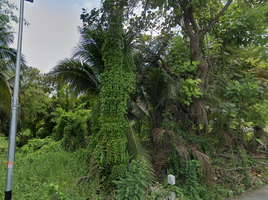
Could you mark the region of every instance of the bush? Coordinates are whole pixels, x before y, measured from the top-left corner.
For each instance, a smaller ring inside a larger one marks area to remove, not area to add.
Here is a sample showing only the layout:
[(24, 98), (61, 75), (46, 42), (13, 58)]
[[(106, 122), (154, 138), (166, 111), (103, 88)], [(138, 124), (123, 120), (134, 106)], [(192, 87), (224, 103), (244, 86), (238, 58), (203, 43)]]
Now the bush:
[(80, 115), (82, 114), (78, 112), (72, 113), (74, 112), (69, 112), (64, 114), (63, 114), (60, 118), (56, 127), (55, 128), (54, 137), (57, 141), (62, 140), (62, 144), (64, 148), (73, 151), (85, 146), (85, 136), (87, 132), (86, 124), (86, 120), (87, 120), (86, 116)]
[(60, 144), (54, 141), (49, 137), (44, 138), (46, 139), (33, 139), (28, 141), (28, 143), (21, 148), (20, 151), (22, 154), (27, 155), (34, 153), (38, 150), (40, 149), (44, 150), (46, 148), (52, 149), (54, 145), (55, 146)]
[(148, 179), (146, 175), (150, 173), (148, 166), (145, 161), (144, 159), (138, 157), (137, 160), (133, 160), (131, 163), (130, 170), (126, 173), (126, 177), (118, 179), (120, 180), (118, 181), (114, 181), (118, 188), (117, 193), (117, 199), (120, 200), (141, 200), (145, 199), (146, 195), (146, 191), (149, 186), (149, 181), (146, 179)]

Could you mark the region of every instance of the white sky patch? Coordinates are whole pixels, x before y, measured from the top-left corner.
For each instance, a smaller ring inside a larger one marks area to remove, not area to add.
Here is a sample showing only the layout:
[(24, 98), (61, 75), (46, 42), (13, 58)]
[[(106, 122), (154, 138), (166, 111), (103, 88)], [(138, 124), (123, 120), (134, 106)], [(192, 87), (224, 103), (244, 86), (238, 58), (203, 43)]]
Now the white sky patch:
[[(31, 23), (29, 27), (24, 26), (22, 49), (22, 53), (25, 57), (28, 65), (39, 69), (43, 73), (47, 73), (62, 59), (71, 56), (73, 48), (77, 45), (80, 35), (77, 28), (82, 25), (82, 21), (80, 20), (80, 16), (82, 13), (82, 8), (86, 8), (88, 12), (95, 7), (100, 7), (100, 0), (75, 0), (77, 1), (69, 0), (51, 0), (34, 0), (34, 3), (30, 3), (25, 1), (24, 18)], [(14, 35), (15, 41), (13, 48), (17, 48), (17, 34)], [(19, 6), (20, 0), (11, 0), (9, 1)], [(18, 24), (12, 24), (15, 32), (18, 32)]]
[(93, 8), (92, 5), (92, 3), (88, 2), (84, 4), (84, 8)]

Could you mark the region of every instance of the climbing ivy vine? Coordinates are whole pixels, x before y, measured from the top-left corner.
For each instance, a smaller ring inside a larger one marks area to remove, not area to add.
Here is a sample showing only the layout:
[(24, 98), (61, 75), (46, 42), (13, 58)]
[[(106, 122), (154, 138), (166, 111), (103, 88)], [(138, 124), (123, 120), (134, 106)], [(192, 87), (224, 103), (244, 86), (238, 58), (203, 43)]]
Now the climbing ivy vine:
[(126, 134), (127, 122), (125, 117), (127, 106), (127, 101), (129, 97), (129, 93), (134, 89), (134, 84), (135, 80), (133, 74), (134, 66), (130, 52), (127, 45), (122, 43), (123, 41), (123, 8), (124, 6), (121, 1), (109, 0), (104, 2), (104, 9), (106, 13), (108, 25), (107, 37), (103, 49), (103, 57), (105, 69), (101, 76), (101, 80), (102, 86), (100, 94), (101, 100), (101, 117), (100, 115), (101, 128), (99, 134), (97, 134), (100, 139), (94, 151), (94, 158), (102, 169), (106, 169), (105, 173), (111, 174), (111, 179), (118, 177), (118, 174), (122, 173), (124, 163), (126, 156), (126, 145), (127, 139)]

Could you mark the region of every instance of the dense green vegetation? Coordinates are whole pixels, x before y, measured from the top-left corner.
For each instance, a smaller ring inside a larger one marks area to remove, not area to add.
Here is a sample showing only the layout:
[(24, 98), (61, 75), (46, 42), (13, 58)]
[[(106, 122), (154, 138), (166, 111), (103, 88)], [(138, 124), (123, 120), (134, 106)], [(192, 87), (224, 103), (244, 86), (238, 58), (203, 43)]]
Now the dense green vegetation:
[[(242, 0), (214, 1), (185, 0), (163, 1), (104, 0), (102, 9), (84, 10), (81, 16), (83, 25), (80, 29), (81, 39), (72, 57), (61, 60), (48, 74), (41, 74), (36, 68), (28, 67), (23, 59), (20, 83), (20, 105), (18, 121), (16, 160), (13, 191), (14, 199), (122, 199), (127, 200), (160, 199), (167, 196), (170, 191), (175, 191), (179, 199), (219, 199), (240, 194), (249, 188), (266, 183), (268, 179), (267, 160), (268, 135), (267, 131), (268, 119), (267, 71), (268, 63), (267, 50), (268, 2), (259, 0)], [(9, 19), (0, 16), (0, 175), (0, 187), (4, 188), (5, 180), (10, 104), (14, 63), (8, 41), (2, 40), (10, 38)], [(171, 186), (167, 184), (167, 174), (173, 174), (176, 178), (176, 184)], [(137, 8), (142, 8), (141, 13), (137, 13)], [(13, 10), (8, 3), (7, 10)], [(0, 191), (0, 196), (4, 195), (4, 190)]]

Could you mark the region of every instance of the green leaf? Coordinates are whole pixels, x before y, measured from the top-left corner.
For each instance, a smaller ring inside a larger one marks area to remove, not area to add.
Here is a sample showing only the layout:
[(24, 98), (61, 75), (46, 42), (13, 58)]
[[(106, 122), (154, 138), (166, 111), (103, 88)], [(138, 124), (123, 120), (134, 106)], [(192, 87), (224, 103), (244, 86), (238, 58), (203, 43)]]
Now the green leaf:
[(262, 145), (264, 145), (262, 141), (262, 140), (256, 138), (256, 141), (260, 143)]

